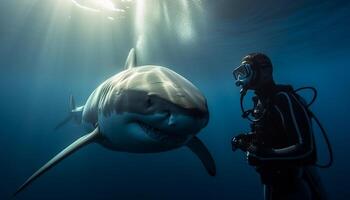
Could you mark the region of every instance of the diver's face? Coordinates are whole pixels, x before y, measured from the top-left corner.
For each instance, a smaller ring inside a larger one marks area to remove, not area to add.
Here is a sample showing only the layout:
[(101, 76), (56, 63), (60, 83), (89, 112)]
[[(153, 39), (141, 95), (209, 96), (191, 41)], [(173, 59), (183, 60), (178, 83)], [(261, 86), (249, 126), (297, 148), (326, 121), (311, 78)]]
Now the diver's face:
[(239, 87), (244, 88), (248, 88), (249, 85), (253, 78), (253, 71), (251, 66), (252, 65), (245, 61), (243, 61), (241, 65), (233, 70), (233, 75), (236, 81), (235, 82), (236, 86)]

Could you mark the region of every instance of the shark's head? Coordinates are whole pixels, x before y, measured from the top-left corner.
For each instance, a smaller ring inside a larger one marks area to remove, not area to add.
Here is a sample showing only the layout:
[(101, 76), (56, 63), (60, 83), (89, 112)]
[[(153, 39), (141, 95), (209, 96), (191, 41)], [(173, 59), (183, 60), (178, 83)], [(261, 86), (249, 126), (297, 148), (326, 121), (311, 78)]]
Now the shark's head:
[(100, 105), (101, 111), (98, 118), (100, 130), (104, 137), (102, 144), (108, 147), (134, 152), (153, 152), (162, 151), (178, 147), (184, 144), (188, 141), (204, 127), (208, 124), (209, 115), (206, 100), (199, 90), (190, 82), (180, 75), (173, 71), (165, 67), (148, 65), (130, 68), (106, 81), (101, 91), (105, 91), (105, 98), (101, 98)]
[(206, 100), (200, 91), (189, 81), (175, 72), (165, 67), (151, 65), (143, 66), (136, 66), (136, 59), (134, 50), (131, 50), (126, 63), (126, 69), (107, 80), (97, 88), (89, 98), (84, 109), (83, 118), (90, 123), (97, 123), (102, 135), (101, 143), (105, 146), (111, 149), (134, 152), (153, 152), (162, 151), (178, 147), (184, 144), (188, 141), (204, 127), (208, 124), (209, 115)]

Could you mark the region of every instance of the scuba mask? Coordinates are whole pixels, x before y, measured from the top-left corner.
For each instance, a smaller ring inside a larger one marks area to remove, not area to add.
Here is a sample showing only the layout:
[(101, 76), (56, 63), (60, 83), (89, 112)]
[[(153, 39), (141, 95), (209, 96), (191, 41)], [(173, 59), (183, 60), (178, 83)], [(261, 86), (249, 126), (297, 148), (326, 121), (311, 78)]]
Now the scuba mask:
[(241, 65), (233, 70), (233, 75), (236, 81), (235, 83), (237, 87), (242, 86), (240, 87), (245, 88), (249, 85), (253, 78), (253, 72), (251, 64), (244, 62)]

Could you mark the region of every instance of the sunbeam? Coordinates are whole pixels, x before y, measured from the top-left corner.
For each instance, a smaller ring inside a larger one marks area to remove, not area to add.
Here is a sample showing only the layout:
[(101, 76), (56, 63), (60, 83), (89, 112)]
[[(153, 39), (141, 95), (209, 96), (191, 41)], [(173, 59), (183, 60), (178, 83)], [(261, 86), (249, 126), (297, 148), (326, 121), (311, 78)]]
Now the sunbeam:
[[(188, 44), (194, 41), (196, 37), (196, 28), (194, 22), (193, 16), (200, 17), (204, 13), (201, 5), (201, 1), (197, 0), (163, 1), (165, 0), (85, 0), (71, 0), (74, 6), (84, 11), (96, 13), (96, 17), (102, 16), (110, 21), (113, 21), (113, 26), (118, 27), (123, 30), (124, 29), (123, 25), (132, 24), (133, 29), (133, 36), (134, 46), (140, 50), (139, 56), (143, 58), (147, 57), (146, 53), (149, 48), (159, 45), (156, 38), (162, 38), (166, 37), (170, 40), (175, 41), (179, 41), (183, 44)], [(94, 27), (96, 19), (82, 22), (90, 27)], [(120, 22), (121, 18), (126, 22)], [(130, 36), (130, 32), (125, 34)]]

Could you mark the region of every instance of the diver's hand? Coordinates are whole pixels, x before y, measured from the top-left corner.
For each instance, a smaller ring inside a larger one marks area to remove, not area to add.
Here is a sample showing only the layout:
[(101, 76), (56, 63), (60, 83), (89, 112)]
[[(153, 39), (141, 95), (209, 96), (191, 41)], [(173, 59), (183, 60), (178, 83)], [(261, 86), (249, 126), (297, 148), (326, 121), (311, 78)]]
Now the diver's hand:
[(261, 161), (260, 163), (260, 160), (255, 156), (256, 155), (248, 151), (247, 154), (247, 158), (248, 164), (252, 166), (256, 166), (260, 165)]
[(231, 143), (232, 147), (232, 151), (236, 151), (238, 149), (243, 150), (241, 151), (247, 152), (247, 151), (252, 144), (251, 143), (251, 139), (250, 135), (246, 134), (240, 134), (232, 138)]

